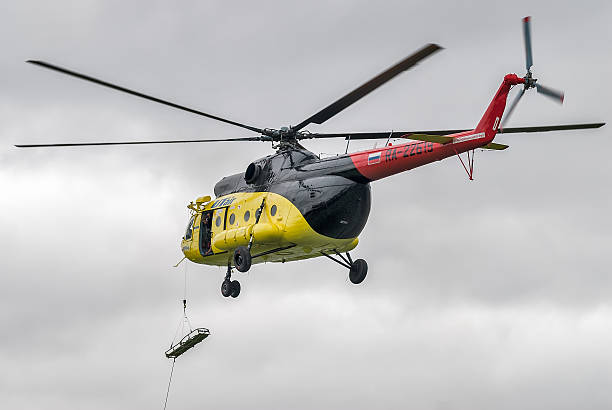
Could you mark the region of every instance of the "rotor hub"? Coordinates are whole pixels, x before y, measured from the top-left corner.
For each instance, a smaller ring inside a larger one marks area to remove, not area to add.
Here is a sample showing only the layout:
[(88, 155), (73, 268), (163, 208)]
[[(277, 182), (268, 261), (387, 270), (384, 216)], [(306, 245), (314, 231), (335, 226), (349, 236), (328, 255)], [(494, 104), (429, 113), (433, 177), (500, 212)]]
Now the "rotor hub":
[(535, 88), (536, 86), (537, 79), (533, 78), (531, 71), (528, 71), (524, 77), (523, 76), (525, 90), (527, 90), (531, 88)]

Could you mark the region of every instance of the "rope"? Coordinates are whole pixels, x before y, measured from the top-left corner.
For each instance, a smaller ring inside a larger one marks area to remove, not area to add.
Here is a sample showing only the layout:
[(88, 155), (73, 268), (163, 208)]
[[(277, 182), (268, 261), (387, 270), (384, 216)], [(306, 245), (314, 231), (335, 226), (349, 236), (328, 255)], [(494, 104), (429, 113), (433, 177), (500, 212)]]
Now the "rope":
[[(187, 265), (185, 265), (184, 272), (184, 299), (182, 300), (183, 304), (183, 317), (179, 326), (181, 326), (181, 333), (184, 333), (184, 328), (186, 322), (189, 326), (191, 333), (192, 327), (186, 313), (187, 299)], [(168, 383), (166, 395), (163, 409), (166, 410), (167, 403), (173, 375), (174, 365), (175, 367), (176, 358), (173, 358), (172, 365), (170, 375)], [(174, 343), (178, 332), (178, 325), (174, 337), (171, 347)]]
[(171, 344), (172, 347), (176, 341), (179, 334), (179, 330), (180, 328), (181, 337), (185, 336), (185, 328), (187, 324), (189, 332), (194, 331), (192, 325), (186, 313), (187, 301), (187, 265), (185, 265), (184, 270), (184, 295), (182, 300), (183, 306), (183, 313), (180, 320), (178, 324), (173, 338)]
[(189, 327), (189, 332), (192, 332), (193, 330), (193, 328), (189, 319), (185, 313), (184, 320), (185, 320)]
[(190, 322), (188, 318), (186, 313), (187, 299), (187, 265), (185, 265), (184, 274), (184, 296), (182, 302), (183, 300), (183, 313), (182, 326), (183, 324), (181, 331), (184, 332), (184, 328), (185, 322), (188, 324), (190, 333), (193, 330)]
[(165, 410), (166, 409), (169, 393), (170, 388), (172, 379), (174, 366), (175, 364), (176, 359), (177, 358), (173, 359), (171, 371), (167, 389), (166, 397), (165, 398), (164, 405), (163, 409)]
[(187, 265), (186, 263), (184, 270), (184, 299), (187, 299)]

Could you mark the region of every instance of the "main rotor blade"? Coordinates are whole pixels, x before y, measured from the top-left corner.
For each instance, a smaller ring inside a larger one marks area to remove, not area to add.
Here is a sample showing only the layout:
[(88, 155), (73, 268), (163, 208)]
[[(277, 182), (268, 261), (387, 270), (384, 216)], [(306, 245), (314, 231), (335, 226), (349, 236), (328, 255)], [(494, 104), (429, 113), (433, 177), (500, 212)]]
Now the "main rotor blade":
[(412, 67), (425, 58), (442, 48), (438, 45), (434, 44), (429, 44), (385, 71), (351, 92), (341, 98), (292, 128), (295, 132), (312, 123), (321, 124), (387, 82), (402, 72)]
[(130, 141), (108, 142), (95, 142), (73, 143), (34, 144), (16, 144), (15, 147), (22, 148), (49, 147), (63, 147), (86, 146), (98, 146), (121, 145), (139, 145), (164, 144), (187, 143), (216, 142), (229, 142), (252, 141), (266, 141), (271, 140), (267, 137), (263, 136), (258, 136), (256, 137), (247, 137), (228, 139), (184, 140), (171, 140), (149, 141)]
[[(434, 130), (412, 131), (375, 132), (339, 133), (314, 133), (302, 139), (309, 138), (317, 139), (322, 138), (341, 138), (353, 140), (376, 139), (386, 139), (405, 138), (410, 139), (410, 135), (418, 136), (419, 134), (443, 136), (472, 130), (470, 129), (451, 129), (447, 130)], [(582, 124), (552, 125), (547, 126), (513, 127), (500, 129), (497, 133), (525, 133), (570, 130), (601, 128), (606, 123), (584, 123)]]
[(441, 136), (458, 133), (465, 131), (469, 131), (469, 129), (458, 129), (456, 130), (440, 130), (416, 131), (370, 132), (344, 133), (336, 133), (332, 134), (324, 133), (316, 133), (310, 134), (307, 138), (313, 138), (317, 139), (322, 138), (343, 138), (353, 140), (376, 139), (388, 139), (405, 138), (409, 139), (411, 135), (430, 135)]
[(508, 121), (512, 113), (520, 100), (525, 93), (525, 88), (522, 88), (518, 95), (516, 96), (503, 119), (500, 128), (504, 128), (503, 127)]
[(36, 65), (65, 74), (87, 81), (91, 82), (136, 96), (175, 108), (199, 115), (212, 119), (247, 129), (257, 133), (263, 133), (262, 129), (233, 121), (197, 110), (167, 101), (132, 90), (120, 86), (92, 77), (41, 61), (37, 60), (27, 60), (27, 62)]
[(525, 47), (526, 59), (526, 69), (529, 73), (531, 68), (533, 65), (532, 50), (531, 43), (530, 22), (531, 16), (523, 17), (523, 30)]
[(554, 90), (541, 85), (536, 83), (536, 86), (537, 92), (552, 98), (556, 101), (562, 104), (564, 100), (564, 93), (561, 91)]
[[(16, 144), (15, 147), (22, 148), (47, 147), (97, 146), (118, 145), (172, 144), (177, 143), (225, 142), (262, 141), (271, 141), (272, 137), (262, 136), (249, 137), (221, 139), (181, 140), (137, 141), (103, 142), (71, 143), (37, 144)], [(452, 130), (403, 131), (385, 132), (364, 132), (354, 133), (312, 134), (298, 139), (314, 139), (341, 138), (355, 140), (391, 138), (405, 138), (410, 139), (411, 135), (419, 136), (424, 134), (442, 136), (462, 132), (469, 131), (469, 129), (456, 129)], [(584, 123), (582, 124), (554, 125), (546, 126), (515, 127), (500, 129), (497, 133), (524, 133), (554, 131), (588, 129), (601, 128), (606, 123)]]
[(539, 132), (556, 131), (571, 130), (588, 129), (599, 128), (606, 124), (604, 123), (586, 123), (582, 124), (576, 124), (558, 125), (542, 126), (520, 127), (504, 128), (497, 131), (504, 134), (509, 133), (526, 133)]

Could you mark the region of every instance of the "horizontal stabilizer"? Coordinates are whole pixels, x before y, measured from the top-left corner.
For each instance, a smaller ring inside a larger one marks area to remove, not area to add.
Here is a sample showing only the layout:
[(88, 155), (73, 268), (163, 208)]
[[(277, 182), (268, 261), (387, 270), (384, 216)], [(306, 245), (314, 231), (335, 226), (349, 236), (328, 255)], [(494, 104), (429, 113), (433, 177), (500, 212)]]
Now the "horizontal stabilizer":
[(494, 150), (504, 150), (510, 147), (507, 145), (496, 143), (490, 143), (480, 148)]
[(407, 134), (402, 136), (401, 138), (416, 140), (420, 141), (431, 142), (435, 143), (444, 144), (452, 142), (454, 139), (453, 137), (440, 135), (422, 134), (414, 133), (416, 134)]

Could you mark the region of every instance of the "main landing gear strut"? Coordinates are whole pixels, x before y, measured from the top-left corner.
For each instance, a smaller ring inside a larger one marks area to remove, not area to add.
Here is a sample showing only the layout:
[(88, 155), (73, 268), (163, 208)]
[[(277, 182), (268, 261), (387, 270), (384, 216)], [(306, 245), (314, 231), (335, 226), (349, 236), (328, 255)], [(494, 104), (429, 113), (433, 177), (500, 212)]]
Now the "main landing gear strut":
[[(249, 241), (248, 246), (240, 246), (235, 249), (233, 256), (233, 262), (236, 269), (241, 272), (247, 272), (250, 268), (252, 264), (252, 259), (251, 250), (253, 243), (253, 234), (252, 231)], [(222, 296), (236, 298), (240, 292), (240, 284), (237, 280), (231, 281), (231, 262), (228, 262), (228, 270), (221, 287)], [(257, 209), (256, 214), (255, 225), (259, 222), (265, 203), (265, 197), (258, 209)], [(255, 255), (255, 257), (262, 255), (266, 253)]]
[[(241, 272), (246, 272), (251, 268), (252, 259), (249, 248), (242, 246), (235, 249), (233, 259), (234, 265), (237, 270)], [(240, 283), (236, 280), (231, 280), (231, 270), (232, 272), (231, 262), (228, 262), (228, 269), (224, 280), (221, 287), (221, 292), (224, 297), (230, 297), (236, 298), (240, 293)]]
[(350, 281), (354, 284), (360, 284), (365, 278), (367, 274), (368, 269), (368, 265), (364, 259), (358, 259), (353, 261), (349, 253), (346, 251), (346, 258), (335, 250), (333, 252), (343, 260), (339, 260), (326, 253), (321, 250), (321, 254), (332, 260), (337, 263), (349, 269), (349, 277)]

